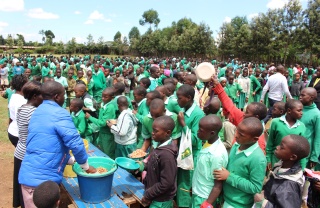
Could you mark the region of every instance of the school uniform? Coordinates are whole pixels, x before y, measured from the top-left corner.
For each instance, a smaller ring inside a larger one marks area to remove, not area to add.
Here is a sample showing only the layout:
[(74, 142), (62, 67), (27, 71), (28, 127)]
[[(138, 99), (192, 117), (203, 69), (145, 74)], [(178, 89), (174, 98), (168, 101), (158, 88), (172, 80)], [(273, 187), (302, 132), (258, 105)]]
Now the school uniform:
[[(144, 140), (145, 139), (150, 139), (152, 136), (152, 125), (154, 120), (149, 112), (143, 119), (142, 126), (142, 130), (141, 134)], [(171, 138), (174, 140), (175, 140), (181, 137), (181, 127), (178, 121), (177, 113), (176, 115), (175, 113), (168, 111), (170, 110), (166, 110), (165, 114), (166, 116), (170, 116), (174, 121), (175, 125), (175, 127), (172, 132)], [(153, 148), (156, 148), (158, 145), (158, 143), (153, 140), (152, 139), (152, 144)]]
[(240, 76), (237, 80), (239, 85), (240, 85), (243, 90), (244, 91), (240, 93), (238, 107), (241, 109), (243, 109), (246, 103), (246, 98), (250, 99), (249, 98), (250, 92), (250, 79), (251, 78), (247, 77)]
[(292, 94), (293, 99), (299, 100), (299, 98), (301, 91), (304, 87), (304, 85), (302, 81), (293, 81), (291, 84), (290, 91), (291, 96)]
[(225, 88), (224, 88), (226, 92), (230, 99), (232, 99), (233, 103), (238, 106), (239, 102), (239, 97), (238, 93), (243, 92), (243, 90), (239, 84), (237, 83), (230, 84), (228, 83)]
[(50, 69), (47, 67), (43, 66), (41, 70), (41, 72), (42, 78), (47, 77), (51, 77), (50, 73)]
[(279, 161), (279, 160), (274, 154), (274, 152), (276, 148), (281, 142), (283, 138), (284, 137), (290, 134), (294, 134), (302, 136), (305, 136), (306, 129), (305, 125), (300, 121), (298, 119), (294, 125), (290, 127), (285, 117), (285, 115), (284, 115), (279, 118), (276, 118), (272, 119), (271, 128), (270, 126), (269, 132), (269, 136), (266, 147), (266, 154), (267, 162), (272, 164), (272, 168), (273, 167), (275, 163)]
[(192, 203), (191, 208), (196, 208), (200, 207), (203, 202), (208, 198), (212, 189), (214, 185), (214, 178), (213, 174), (212, 174), (214, 170), (221, 170), (223, 166), (226, 169), (228, 161), (228, 154), (224, 145), (220, 138), (212, 144), (206, 142), (202, 148), (199, 153), (198, 159), (196, 162), (198, 167), (194, 171), (192, 182)]
[(224, 203), (223, 208), (248, 208), (253, 206), (254, 202), (254, 195), (261, 192), (265, 175), (266, 166), (266, 162), (265, 155), (259, 147), (257, 142), (247, 149), (242, 151), (239, 151), (240, 144), (236, 143), (234, 144), (231, 150), (227, 167), (227, 169), (230, 173), (223, 185), (223, 189), (225, 202)]
[(31, 71), (31, 75), (33, 76), (37, 75), (35, 76), (41, 76), (41, 73), (39, 65), (37, 64), (33, 66), (32, 64), (29, 64), (28, 67)]
[(303, 115), (300, 121), (305, 124), (306, 129), (305, 134), (305, 138), (309, 141), (310, 147), (310, 153), (308, 157), (307, 156), (307, 161), (310, 161), (319, 163), (320, 149), (320, 131), (319, 133), (320, 127), (320, 112), (317, 107), (315, 103), (311, 104), (313, 105), (303, 107)]
[(180, 114), (178, 113), (182, 110), (177, 101), (177, 99), (175, 95), (174, 94), (170, 96), (169, 96), (165, 102), (166, 109), (167, 109), (172, 112), (178, 114)]
[[(185, 134), (188, 127), (191, 130), (192, 146), (193, 161), (197, 161), (198, 155), (202, 147), (202, 141), (197, 137), (197, 133), (199, 128), (199, 122), (202, 117), (204, 117), (204, 114), (200, 107), (193, 103), (191, 107), (187, 110), (183, 109), (182, 110), (184, 113), (185, 120), (186, 126), (182, 128), (182, 129)], [(178, 182), (177, 199), (177, 203), (179, 207), (187, 207), (191, 204), (191, 200), (190, 191), (192, 187), (192, 184), (193, 170), (184, 170), (180, 168), (178, 168)], [(197, 164), (195, 162), (194, 164), (194, 168), (196, 168)]]
[(93, 122), (95, 124), (100, 127), (98, 142), (103, 152), (109, 156), (110, 158), (115, 159), (115, 154), (116, 144), (114, 140), (114, 135), (110, 132), (110, 128), (107, 126), (106, 121), (110, 119), (117, 119), (115, 114), (116, 110), (111, 100), (110, 102), (106, 103), (107, 104), (101, 103), (101, 106), (98, 119), (91, 116), (90, 115), (89, 121)]
[(85, 117), (85, 113), (81, 110), (76, 113), (72, 112), (71, 115), (73, 122), (79, 133), (81, 137), (82, 138), (86, 139), (91, 142), (92, 140), (92, 130), (89, 128), (87, 120)]
[(98, 70), (98, 72), (95, 72), (93, 69), (92, 74), (92, 78), (94, 82), (93, 83), (93, 89), (92, 87), (93, 92), (93, 96), (95, 100), (99, 103), (103, 102), (102, 101), (101, 99), (102, 97), (102, 93), (105, 88), (106, 88), (106, 80), (104, 74), (101, 70)]
[[(262, 90), (261, 84), (258, 80), (254, 75), (251, 75), (250, 78), (250, 91), (249, 102), (247, 103), (256, 102), (260, 102)], [(254, 96), (252, 96), (253, 91), (254, 92), (257, 94)]]
[(126, 157), (130, 154), (137, 149), (137, 126), (138, 122), (137, 118), (133, 114), (131, 109), (126, 109), (121, 112), (117, 120), (117, 124), (110, 127), (110, 130), (114, 137), (116, 144), (115, 157)]
[(172, 139), (169, 140), (160, 145), (150, 154), (148, 162), (145, 165), (145, 169), (147, 172), (146, 178), (143, 182), (145, 185), (145, 190), (144, 197), (151, 201), (150, 208), (173, 208), (173, 199), (176, 193), (177, 189), (176, 181), (177, 175), (177, 162), (176, 160), (178, 152), (178, 149), (176, 145), (172, 143)]
[(142, 125), (144, 117), (150, 112), (149, 108), (146, 103), (146, 98), (144, 98), (144, 99), (140, 101), (137, 105), (138, 105), (138, 107), (136, 115), (135, 115), (139, 122), (138, 125), (137, 131), (138, 139), (137, 144), (137, 148), (141, 148), (143, 144), (144, 140), (141, 133), (142, 133)]
[(113, 78), (109, 75), (105, 78), (106, 80), (106, 87), (112, 87), (113, 83)]
[(151, 83), (148, 89), (151, 91), (156, 90), (154, 89), (158, 86), (158, 82), (157, 79), (153, 78), (154, 77), (149, 77)]

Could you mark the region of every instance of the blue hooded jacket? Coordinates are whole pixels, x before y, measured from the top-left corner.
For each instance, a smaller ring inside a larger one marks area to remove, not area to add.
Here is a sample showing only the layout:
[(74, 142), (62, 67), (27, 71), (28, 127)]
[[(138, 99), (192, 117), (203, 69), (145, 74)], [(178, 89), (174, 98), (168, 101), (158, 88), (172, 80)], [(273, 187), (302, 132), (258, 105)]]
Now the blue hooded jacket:
[(71, 150), (76, 160), (79, 164), (85, 164), (88, 157), (82, 140), (76, 128), (68, 111), (60, 107), (56, 102), (48, 100), (44, 100), (42, 104), (35, 110), (29, 122), (26, 153), (21, 165), (19, 176), (19, 183), (26, 186), (36, 187), (45, 181), (50, 180), (60, 184), (62, 180), (64, 169), (70, 157), (69, 150)]

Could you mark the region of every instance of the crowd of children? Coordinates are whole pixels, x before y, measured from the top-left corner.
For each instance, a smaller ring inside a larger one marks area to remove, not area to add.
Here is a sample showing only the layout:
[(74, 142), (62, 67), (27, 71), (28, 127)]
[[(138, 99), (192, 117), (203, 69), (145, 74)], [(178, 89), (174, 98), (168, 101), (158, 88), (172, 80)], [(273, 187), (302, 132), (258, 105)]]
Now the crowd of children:
[[(145, 185), (145, 193), (141, 201), (151, 207), (190, 207), (195, 208), (228, 207), (298, 207), (315, 204), (314, 196), (308, 198), (308, 194), (320, 193), (320, 181), (308, 181), (304, 175), (305, 167), (315, 171), (320, 170), (320, 119), (319, 102), (320, 68), (294, 66), (288, 68), (271, 64), (242, 63), (235, 59), (217, 64), (216, 60), (211, 61), (207, 60), (187, 58), (136, 58), (122, 57), (112, 58), (97, 56), (93, 57), (65, 56), (58, 57), (39, 55), (35, 57), (25, 55), (17, 56), (0, 56), (0, 68), (2, 96), (8, 99), (10, 107), (12, 95), (24, 96), (28, 101), (28, 105), (20, 108), (18, 115), (26, 108), (34, 109), (40, 104), (38, 98), (40, 83), (56, 81), (61, 84), (65, 90), (64, 99), (59, 97), (62, 107), (69, 110), (72, 120), (80, 136), (97, 146), (111, 158), (126, 157), (135, 150), (140, 149), (149, 153), (148, 158), (140, 163), (140, 171), (146, 171), (147, 175), (142, 177)], [(59, 195), (54, 184), (46, 182), (35, 189), (33, 197), (35, 206), (42, 207), (48, 202), (53, 207), (59, 203)], [(203, 62), (211, 62), (217, 70), (210, 83), (202, 83), (196, 76), (197, 66)], [(192, 146), (183, 153), (183, 157), (192, 156), (192, 169), (181, 168), (177, 160), (182, 137), (189, 137)], [(23, 129), (23, 133), (11, 135), (15, 137), (27, 147), (26, 140), (27, 129)], [(52, 199), (38, 197), (46, 187), (52, 187)], [(17, 77), (31, 80), (26, 84), (17, 84)], [(283, 88), (272, 89), (271, 83), (278, 83)], [(36, 86), (37, 91), (31, 93), (29, 88), (32, 84)], [(10, 118), (18, 119), (15, 112), (10, 112)], [(18, 157), (20, 164), (24, 157)], [(21, 197), (17, 191), (14, 197)], [(279, 100), (274, 100), (274, 93)], [(16, 178), (19, 171), (14, 173)]]

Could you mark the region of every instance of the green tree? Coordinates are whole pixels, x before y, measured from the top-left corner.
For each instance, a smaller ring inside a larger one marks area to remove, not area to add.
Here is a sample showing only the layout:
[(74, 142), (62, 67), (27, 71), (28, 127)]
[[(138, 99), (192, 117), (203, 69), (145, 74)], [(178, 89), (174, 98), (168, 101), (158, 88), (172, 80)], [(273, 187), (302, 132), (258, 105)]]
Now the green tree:
[(6, 41), (6, 46), (10, 48), (9, 49), (13, 47), (14, 43), (14, 39), (13, 41), (12, 35), (8, 34)]
[(143, 26), (146, 24), (149, 24), (149, 29), (151, 30), (153, 24), (157, 29), (159, 22), (160, 24), (160, 21), (159, 16), (157, 11), (153, 9), (148, 9), (150, 10), (145, 11), (142, 16), (142, 19), (139, 20), (139, 24)]
[(23, 43), (24, 46), (25, 44), (25, 39), (23, 35), (21, 34), (17, 34), (18, 38), (17, 37), (17, 41), (21, 40)]
[(120, 31), (119, 31), (115, 34), (114, 39), (114, 41), (118, 41), (121, 42), (121, 37), (122, 35)]
[(180, 19), (176, 24), (176, 29), (178, 33), (178, 34), (182, 34), (185, 29), (188, 29), (192, 27), (194, 27), (197, 25), (189, 18), (185, 18), (187, 17)]
[(1, 34), (0, 37), (0, 45), (5, 45), (5, 40)]
[(135, 26), (133, 27), (132, 27), (128, 35), (130, 41), (132, 40), (130, 39), (136, 38), (134, 39), (139, 39), (140, 37), (140, 33), (139, 29)]
[(77, 42), (76, 44), (76, 39), (75, 37), (71, 37), (73, 38), (67, 42), (66, 47), (66, 52), (70, 55), (75, 53), (76, 52)]
[(86, 42), (87, 50), (90, 52), (88, 53), (92, 53), (93, 50), (95, 46), (95, 41), (94, 43), (93, 37), (90, 33), (87, 38), (87, 44)]
[(100, 36), (97, 41), (97, 45), (96, 43), (97, 47), (97, 48), (100, 54), (102, 53), (104, 46), (104, 38), (101, 36)]

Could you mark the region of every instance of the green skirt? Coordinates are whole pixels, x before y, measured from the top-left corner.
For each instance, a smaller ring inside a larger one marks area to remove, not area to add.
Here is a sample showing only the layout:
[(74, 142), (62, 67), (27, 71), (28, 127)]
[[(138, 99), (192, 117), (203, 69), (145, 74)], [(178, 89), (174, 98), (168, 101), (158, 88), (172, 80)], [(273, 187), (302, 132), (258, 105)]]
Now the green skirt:
[(154, 201), (150, 204), (149, 208), (173, 208), (173, 202), (171, 199), (170, 201), (160, 202)]
[(245, 105), (246, 93), (240, 93), (238, 105), (237, 107), (240, 109), (243, 109)]

